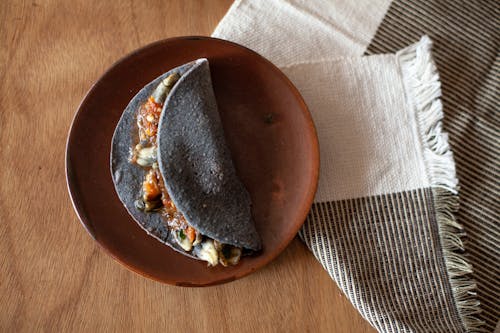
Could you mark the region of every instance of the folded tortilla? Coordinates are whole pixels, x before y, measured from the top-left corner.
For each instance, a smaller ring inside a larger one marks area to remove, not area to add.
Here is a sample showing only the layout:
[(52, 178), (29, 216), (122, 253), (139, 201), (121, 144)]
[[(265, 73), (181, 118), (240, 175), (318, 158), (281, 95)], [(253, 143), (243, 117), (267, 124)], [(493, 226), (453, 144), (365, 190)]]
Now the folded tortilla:
[(194, 247), (192, 251), (185, 251), (179, 244), (178, 235), (167, 226), (165, 219), (160, 213), (145, 212), (137, 208), (135, 203), (141, 192), (146, 170), (130, 162), (131, 152), (138, 141), (137, 126), (137, 112), (164, 80), (174, 73), (178, 73), (180, 77), (166, 97), (160, 117), (156, 139), (158, 148), (156, 157), (162, 177), (171, 200), (183, 215), (188, 224), (205, 236), (221, 243), (252, 251), (261, 250), (261, 242), (251, 215), (251, 200), (249, 194), (237, 176), (225, 138), (212, 86), (208, 61), (204, 59), (199, 59), (174, 69), (162, 75), (144, 87), (131, 101), (124, 111), (113, 136), (111, 154), (111, 171), (116, 190), (120, 199), (136, 222), (150, 235), (185, 255), (199, 259), (197, 253), (201, 248), (201, 244)]

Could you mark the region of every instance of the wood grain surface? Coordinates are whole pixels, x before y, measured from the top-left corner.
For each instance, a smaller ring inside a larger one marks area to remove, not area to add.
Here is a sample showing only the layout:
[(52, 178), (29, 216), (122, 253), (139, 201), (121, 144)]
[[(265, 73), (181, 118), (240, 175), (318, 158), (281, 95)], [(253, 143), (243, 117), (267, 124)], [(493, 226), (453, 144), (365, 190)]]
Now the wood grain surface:
[(184, 35), (209, 35), (230, 6), (231, 1), (132, 1), (32, 1), (1, 1), (0, 6), (0, 190), (0, 331), (95, 332), (99, 331), (236, 332), (304, 331), (355, 332), (374, 332), (367, 322), (358, 314), (320, 265), (297, 238), (274, 263), (245, 278), (222, 286), (194, 289), (175, 287), (154, 282), (129, 271), (103, 252), (80, 225), (67, 194), (64, 167), (65, 141), (73, 115), (85, 93), (106, 69), (120, 57), (150, 42), (169, 37)]

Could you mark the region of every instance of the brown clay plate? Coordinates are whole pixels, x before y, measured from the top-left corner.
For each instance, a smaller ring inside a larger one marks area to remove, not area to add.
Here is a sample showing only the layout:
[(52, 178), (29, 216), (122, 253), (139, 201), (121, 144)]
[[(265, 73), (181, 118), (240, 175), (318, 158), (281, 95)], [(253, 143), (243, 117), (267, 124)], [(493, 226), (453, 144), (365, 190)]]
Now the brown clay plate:
[[(156, 42), (132, 53), (116, 63), (97, 81), (84, 98), (75, 116), (68, 137), (66, 156), (66, 174), (69, 191), (74, 207), (82, 223), (91, 236), (114, 258), (132, 270), (157, 281), (184, 286), (207, 286), (231, 281), (249, 274), (273, 260), (291, 241), (305, 220), (317, 187), (319, 162), (318, 142), (312, 119), (304, 102), (297, 90), (282, 72), (267, 60), (249, 49), (227, 41), (205, 37), (179, 37)], [(259, 255), (243, 258), (238, 265), (226, 268), (220, 266), (209, 268), (206, 263), (183, 256), (146, 234), (128, 214), (115, 192), (109, 168), (111, 140), (116, 125), (124, 109), (135, 94), (145, 85), (161, 74), (177, 66), (202, 57), (209, 59), (214, 90), (229, 147), (233, 157), (236, 169), (252, 198), (252, 212), (263, 243), (263, 250)]]

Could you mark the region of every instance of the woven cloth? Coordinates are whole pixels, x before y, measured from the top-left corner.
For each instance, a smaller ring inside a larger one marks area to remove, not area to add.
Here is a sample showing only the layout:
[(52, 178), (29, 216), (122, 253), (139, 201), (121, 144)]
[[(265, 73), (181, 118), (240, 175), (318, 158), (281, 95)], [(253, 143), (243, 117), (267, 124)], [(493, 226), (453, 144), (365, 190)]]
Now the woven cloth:
[[(493, 1), (458, 3), (444, 0), (418, 3), (401, 0), (352, 1), (258, 0), (241, 0), (234, 3), (212, 35), (234, 41), (257, 51), (279, 66), (298, 88), (309, 107), (318, 131), (321, 159), (319, 188), (310, 213), (300, 233), (302, 239), (362, 315), (380, 332), (446, 332), (493, 331), (499, 315), (498, 300), (499, 217), (498, 190), (499, 150), (498, 125), (498, 3)], [(462, 242), (467, 232), (469, 242)]]

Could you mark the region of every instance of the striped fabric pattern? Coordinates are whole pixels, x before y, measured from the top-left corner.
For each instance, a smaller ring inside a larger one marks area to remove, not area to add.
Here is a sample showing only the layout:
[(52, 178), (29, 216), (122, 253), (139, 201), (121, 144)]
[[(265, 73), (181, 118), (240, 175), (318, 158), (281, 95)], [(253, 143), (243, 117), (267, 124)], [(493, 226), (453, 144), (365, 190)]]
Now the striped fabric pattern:
[(382, 332), (463, 332), (447, 277), (436, 220), (436, 210), (434, 206), (433, 190), (429, 188), (370, 197), (314, 204), (304, 226), (301, 230), (300, 235), (310, 249), (360, 312), (376, 329)]
[(434, 57), (441, 77), (444, 114), (444, 128), (449, 134), (449, 140), (455, 155), (457, 174), (460, 184), (460, 208), (457, 218), (467, 232), (466, 257), (474, 267), (473, 278), (477, 283), (477, 290), (482, 310), (479, 316), (485, 322), (487, 331), (493, 331), (500, 316), (500, 288), (499, 284), (500, 270), (499, 260), (500, 256), (500, 176), (500, 125), (499, 112), (500, 58), (499, 54), (500, 36), (500, 1), (465, 1), (447, 0), (425, 1), (394, 0), (366, 52), (372, 54), (392, 52), (418, 40), (421, 35), (428, 34), (434, 41)]

